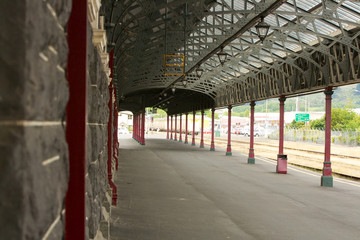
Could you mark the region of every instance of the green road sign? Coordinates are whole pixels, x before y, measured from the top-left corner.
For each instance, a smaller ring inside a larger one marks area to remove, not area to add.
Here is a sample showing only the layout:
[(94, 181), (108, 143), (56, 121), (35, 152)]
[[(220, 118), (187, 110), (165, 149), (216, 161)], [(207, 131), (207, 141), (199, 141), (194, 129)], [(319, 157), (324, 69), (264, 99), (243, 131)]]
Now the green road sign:
[(295, 116), (295, 121), (305, 122), (309, 121), (309, 114), (307, 113), (297, 113)]

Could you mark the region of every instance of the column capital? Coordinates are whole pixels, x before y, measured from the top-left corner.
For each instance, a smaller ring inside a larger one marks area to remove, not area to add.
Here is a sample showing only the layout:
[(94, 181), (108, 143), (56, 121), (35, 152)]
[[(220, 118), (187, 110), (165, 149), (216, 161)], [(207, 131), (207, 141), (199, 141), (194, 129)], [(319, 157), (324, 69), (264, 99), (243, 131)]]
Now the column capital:
[(327, 96), (331, 96), (334, 92), (332, 89), (332, 87), (327, 87), (324, 92), (325, 95)]
[(279, 101), (281, 102), (285, 102), (286, 101), (286, 97), (284, 96), (280, 96)]
[(215, 112), (215, 108), (213, 106), (211, 109), (212, 112)]
[(250, 106), (252, 106), (252, 107), (256, 105), (255, 101), (251, 101)]
[(204, 109), (203, 110), (202, 108), (201, 113), (204, 114)]
[(228, 109), (231, 110), (232, 109), (232, 105), (228, 105)]

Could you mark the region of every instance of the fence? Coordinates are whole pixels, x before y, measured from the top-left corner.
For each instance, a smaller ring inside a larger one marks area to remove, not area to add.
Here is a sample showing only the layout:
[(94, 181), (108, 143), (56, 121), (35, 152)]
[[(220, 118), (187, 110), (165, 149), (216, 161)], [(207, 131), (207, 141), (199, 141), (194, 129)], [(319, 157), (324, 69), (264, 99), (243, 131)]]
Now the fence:
[[(288, 128), (284, 128), (284, 140), (293, 141), (307, 142), (316, 143), (325, 143), (325, 129), (302, 129)], [(342, 130), (333, 129), (331, 132), (331, 139), (332, 143), (337, 144), (347, 145), (354, 146), (360, 146), (360, 131)], [(279, 139), (279, 132), (275, 131), (268, 135), (268, 138), (273, 139)]]

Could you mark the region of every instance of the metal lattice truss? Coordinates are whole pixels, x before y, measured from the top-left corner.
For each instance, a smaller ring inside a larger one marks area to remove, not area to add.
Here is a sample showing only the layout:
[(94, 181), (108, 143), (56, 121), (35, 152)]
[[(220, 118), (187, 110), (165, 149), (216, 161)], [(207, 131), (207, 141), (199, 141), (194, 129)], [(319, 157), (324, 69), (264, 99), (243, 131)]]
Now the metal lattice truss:
[[(116, 85), (120, 96), (128, 96), (149, 91), (157, 95), (174, 86), (178, 89), (189, 90), (207, 95), (212, 99), (217, 107), (286, 95), (292, 95), (322, 89), (328, 86), (337, 86), (360, 82), (360, 61), (359, 57), (360, 47), (360, 2), (340, 0), (223, 0), (201, 0), (197, 1), (183, 0), (133, 0), (115, 1), (105, 0), (103, 5), (106, 9), (107, 32), (110, 46), (114, 47), (116, 59)], [(180, 76), (164, 76), (164, 54), (185, 55), (185, 70), (188, 83), (186, 88), (182, 86)], [(269, 33), (263, 43), (259, 40), (255, 27), (262, 17), (270, 26)], [(229, 55), (224, 65), (220, 64), (217, 54), (221, 47)], [(194, 70), (198, 67), (204, 68), (204, 74), (198, 79)]]

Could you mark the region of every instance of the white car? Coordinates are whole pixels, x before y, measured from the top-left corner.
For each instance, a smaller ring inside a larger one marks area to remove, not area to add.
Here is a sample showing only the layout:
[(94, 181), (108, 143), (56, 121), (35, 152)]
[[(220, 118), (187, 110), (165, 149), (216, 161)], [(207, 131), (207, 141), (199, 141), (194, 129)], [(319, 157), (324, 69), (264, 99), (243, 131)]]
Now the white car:
[(120, 127), (118, 130), (118, 134), (129, 134), (129, 130), (128, 129), (124, 127)]

